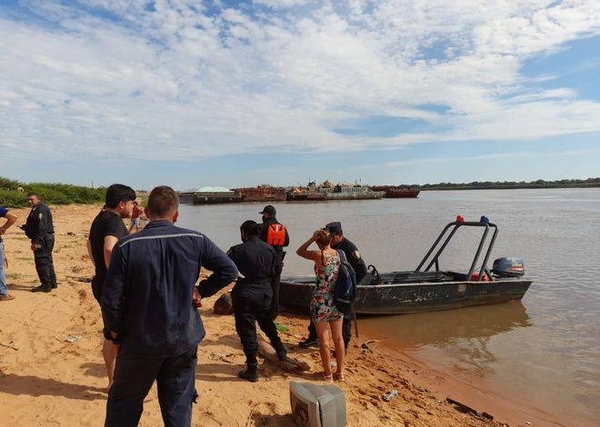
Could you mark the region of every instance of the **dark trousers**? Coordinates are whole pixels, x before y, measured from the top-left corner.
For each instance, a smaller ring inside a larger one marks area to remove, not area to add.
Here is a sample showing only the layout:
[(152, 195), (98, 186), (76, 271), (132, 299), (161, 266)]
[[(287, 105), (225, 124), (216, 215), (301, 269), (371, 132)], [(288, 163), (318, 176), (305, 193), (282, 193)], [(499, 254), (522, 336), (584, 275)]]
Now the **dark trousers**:
[[(352, 315), (346, 315), (343, 319), (342, 330), (342, 334), (345, 348), (347, 349), (352, 336), (351, 325), (352, 319), (353, 319)], [(317, 335), (316, 328), (314, 324), (311, 319), (308, 329), (309, 334), (308, 339), (311, 340), (317, 340)]]
[(197, 346), (182, 355), (171, 357), (147, 357), (128, 354), (124, 351), (120, 352), (117, 358), (113, 384), (109, 390), (106, 413), (105, 427), (136, 427), (143, 411), (143, 400), (150, 390), (155, 378), (157, 382), (158, 398), (165, 427), (187, 427), (191, 425), (192, 405), (198, 396), (195, 387), (195, 370), (197, 363)]
[(232, 301), (234, 310), (236, 331), (240, 338), (244, 353), (246, 357), (246, 363), (251, 364), (257, 363), (258, 343), (256, 329), (256, 322), (267, 336), (271, 344), (277, 352), (285, 351), (282, 343), (278, 335), (276, 326), (271, 316), (271, 306), (272, 292), (268, 284), (262, 286), (242, 284), (237, 284), (232, 291)]
[(270, 306), (270, 316), (273, 321), (277, 318), (279, 311), (279, 305), (280, 275), (275, 275), (271, 277), (271, 282), (272, 296)]
[(277, 318), (279, 311), (279, 305), (280, 283), (281, 274), (283, 267), (283, 259), (286, 253), (282, 253), (277, 255), (275, 262), (274, 271), (271, 277), (270, 282), (272, 291), (271, 306), (271, 317), (273, 321)]
[(36, 270), (41, 284), (44, 287), (50, 288), (55, 287), (57, 282), (53, 262), (52, 253), (55, 241), (53, 234), (48, 234), (43, 239), (41, 243), (41, 247), (34, 251), (34, 258)]

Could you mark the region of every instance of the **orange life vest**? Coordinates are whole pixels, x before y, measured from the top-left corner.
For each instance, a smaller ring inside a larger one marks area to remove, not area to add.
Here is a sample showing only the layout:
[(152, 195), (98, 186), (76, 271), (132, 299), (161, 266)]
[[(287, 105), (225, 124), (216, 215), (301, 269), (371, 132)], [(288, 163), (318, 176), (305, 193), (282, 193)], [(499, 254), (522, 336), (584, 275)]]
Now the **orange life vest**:
[(280, 224), (270, 224), (267, 230), (266, 241), (269, 245), (274, 246), (281, 246), (285, 245), (286, 229), (284, 225)]

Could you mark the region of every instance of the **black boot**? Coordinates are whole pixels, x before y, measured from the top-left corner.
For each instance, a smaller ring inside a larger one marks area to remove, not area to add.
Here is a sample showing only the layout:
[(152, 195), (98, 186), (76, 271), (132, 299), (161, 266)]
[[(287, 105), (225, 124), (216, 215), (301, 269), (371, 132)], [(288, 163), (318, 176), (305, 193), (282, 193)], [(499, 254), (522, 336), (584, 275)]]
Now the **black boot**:
[(287, 357), (287, 351), (288, 353), (287, 347), (280, 342), (278, 346), (276, 348), (275, 346), (277, 356), (278, 356), (279, 361), (284, 361)]
[(237, 376), (248, 381), (253, 382), (258, 382), (259, 378), (258, 373), (258, 364), (256, 363), (248, 363), (247, 365), (247, 369), (244, 371), (240, 371)]
[(319, 348), (318, 347), (318, 341), (315, 337), (314, 339), (310, 337), (305, 340), (300, 342), (299, 345), (300, 348), (307, 349), (311, 347)]

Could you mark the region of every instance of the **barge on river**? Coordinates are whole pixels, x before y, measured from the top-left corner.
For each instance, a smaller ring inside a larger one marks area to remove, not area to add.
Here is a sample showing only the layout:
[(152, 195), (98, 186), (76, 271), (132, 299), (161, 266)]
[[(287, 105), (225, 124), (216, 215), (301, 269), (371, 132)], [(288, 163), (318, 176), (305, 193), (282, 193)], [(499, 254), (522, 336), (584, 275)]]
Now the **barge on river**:
[(380, 199), (384, 197), (385, 191), (373, 191), (370, 187), (357, 184), (340, 184), (332, 185), (328, 180), (318, 185), (314, 182), (310, 182), (307, 187), (297, 187), (293, 188), (286, 193), (286, 201), (319, 201), (342, 200), (359, 200)]
[(242, 195), (227, 188), (210, 186), (211, 187), (202, 187), (195, 190), (185, 192), (181, 192), (178, 194), (180, 203), (185, 204), (199, 205), (206, 204), (233, 203), (242, 202)]
[(375, 191), (384, 191), (384, 198), (417, 198), (420, 193), (420, 190), (412, 187), (402, 186), (382, 185), (384, 186), (374, 186), (370, 188)]

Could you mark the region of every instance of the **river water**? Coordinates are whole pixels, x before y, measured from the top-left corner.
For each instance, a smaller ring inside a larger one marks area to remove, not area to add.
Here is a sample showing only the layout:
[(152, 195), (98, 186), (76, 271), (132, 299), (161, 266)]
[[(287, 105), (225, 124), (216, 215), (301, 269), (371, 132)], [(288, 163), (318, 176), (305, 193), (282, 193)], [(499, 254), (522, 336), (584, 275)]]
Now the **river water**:
[[(502, 256), (524, 258), (526, 277), (533, 278), (534, 282), (521, 302), (420, 314), (364, 318), (359, 321), (361, 330), (372, 336), (385, 337), (388, 343), (437, 368), (481, 389), (500, 390), (499, 396), (517, 396), (530, 406), (540, 409), (564, 426), (600, 426), (600, 237), (600, 189), (579, 189), (448, 191), (423, 191), (417, 199), (394, 199), (306, 203), (276, 202), (277, 218), (286, 225), (290, 234), (290, 246), (285, 262), (283, 276), (312, 274), (312, 263), (295, 255), (295, 249), (309, 237), (313, 231), (331, 221), (342, 221), (345, 235), (359, 247), (365, 260), (382, 272), (414, 269), (444, 226), (461, 213), (467, 221), (477, 221), (483, 214), (499, 227), (499, 234), (490, 260)], [(259, 212), (264, 204), (244, 203), (206, 206), (181, 205), (179, 225), (202, 231), (224, 250), (239, 242), (239, 225), (246, 219), (260, 220)], [(442, 269), (468, 269), (479, 238), (465, 233), (449, 246), (441, 265)]]

